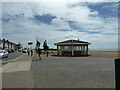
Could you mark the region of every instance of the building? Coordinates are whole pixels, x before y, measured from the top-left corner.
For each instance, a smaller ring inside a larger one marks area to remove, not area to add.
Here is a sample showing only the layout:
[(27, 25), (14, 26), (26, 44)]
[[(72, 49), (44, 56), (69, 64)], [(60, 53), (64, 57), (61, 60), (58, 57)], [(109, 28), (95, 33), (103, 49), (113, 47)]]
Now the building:
[(21, 43), (17, 43), (19, 44), (16, 44), (16, 48), (14, 49), (18, 50), (23, 48)]
[(57, 55), (62, 56), (88, 56), (88, 45), (92, 44), (87, 42), (76, 40), (69, 40), (65, 41), (56, 43), (53, 44), (57, 46)]
[(4, 39), (1, 39), (0, 37), (0, 49), (11, 49), (15, 51), (16, 50), (17, 50), (19, 45), (12, 42), (8, 40)]

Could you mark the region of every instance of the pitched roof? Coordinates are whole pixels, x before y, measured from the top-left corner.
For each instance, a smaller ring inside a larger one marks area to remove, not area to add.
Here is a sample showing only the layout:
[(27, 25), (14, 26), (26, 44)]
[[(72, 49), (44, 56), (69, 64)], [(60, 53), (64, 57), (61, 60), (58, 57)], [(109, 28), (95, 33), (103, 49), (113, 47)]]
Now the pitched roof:
[(87, 42), (75, 40), (66, 40), (68, 41), (58, 42), (59, 43), (89, 43)]
[(55, 43), (55, 45), (60, 45), (67, 44), (65, 45), (70, 44), (68, 45), (73, 44), (75, 45), (80, 44), (91, 44), (88, 42), (76, 40), (68, 40), (66, 41)]

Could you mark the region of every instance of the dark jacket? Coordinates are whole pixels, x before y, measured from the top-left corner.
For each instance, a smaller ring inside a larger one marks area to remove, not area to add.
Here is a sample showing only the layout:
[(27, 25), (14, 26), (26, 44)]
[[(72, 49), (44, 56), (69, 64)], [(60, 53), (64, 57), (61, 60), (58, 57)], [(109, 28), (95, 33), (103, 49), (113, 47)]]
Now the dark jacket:
[(38, 53), (40, 56), (41, 52), (41, 49), (38, 49)]

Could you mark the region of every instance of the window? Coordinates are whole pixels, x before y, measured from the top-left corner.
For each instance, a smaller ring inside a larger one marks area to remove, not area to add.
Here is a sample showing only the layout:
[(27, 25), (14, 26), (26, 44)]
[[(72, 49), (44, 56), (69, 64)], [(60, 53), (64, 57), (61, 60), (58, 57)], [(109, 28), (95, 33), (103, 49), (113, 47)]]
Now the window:
[(64, 49), (67, 50), (68, 48), (68, 46), (64, 46)]
[(58, 50), (60, 50), (60, 46), (58, 46)]
[(76, 50), (78, 51), (79, 50), (79, 46), (76, 46)]
[(75, 46), (75, 50), (79, 51), (80, 50), (80, 46)]

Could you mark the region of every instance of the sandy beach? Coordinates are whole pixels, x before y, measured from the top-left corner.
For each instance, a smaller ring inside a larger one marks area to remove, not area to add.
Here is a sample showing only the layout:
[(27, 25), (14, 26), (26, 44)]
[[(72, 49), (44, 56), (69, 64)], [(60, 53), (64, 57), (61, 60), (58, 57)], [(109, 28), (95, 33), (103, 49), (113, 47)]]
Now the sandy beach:
[[(118, 51), (89, 51), (89, 54), (92, 55), (100, 55), (113, 57), (118, 58), (119, 54), (118, 55)], [(120, 52), (120, 51), (119, 50), (119, 52)]]

